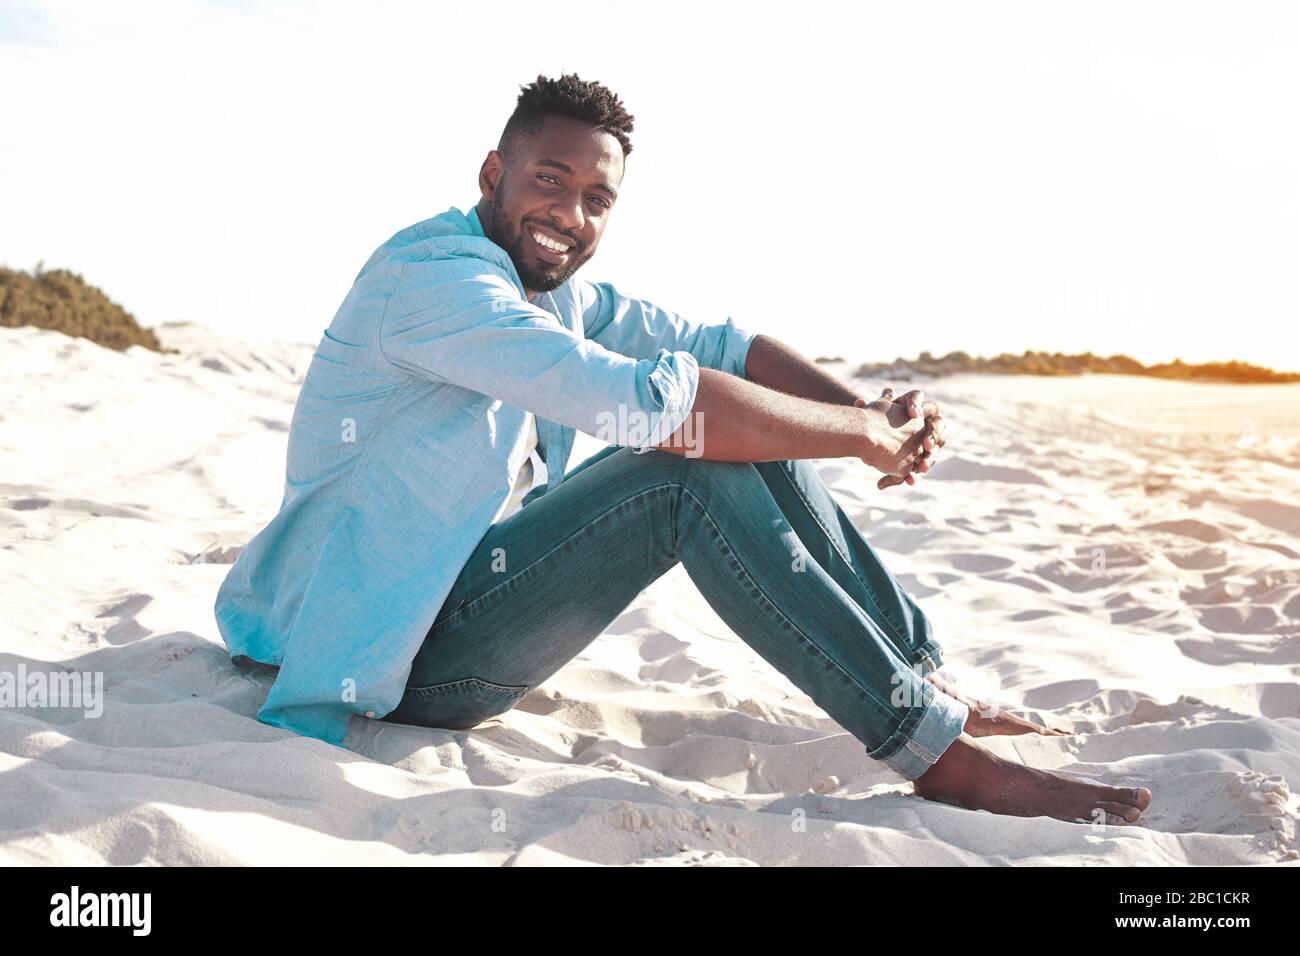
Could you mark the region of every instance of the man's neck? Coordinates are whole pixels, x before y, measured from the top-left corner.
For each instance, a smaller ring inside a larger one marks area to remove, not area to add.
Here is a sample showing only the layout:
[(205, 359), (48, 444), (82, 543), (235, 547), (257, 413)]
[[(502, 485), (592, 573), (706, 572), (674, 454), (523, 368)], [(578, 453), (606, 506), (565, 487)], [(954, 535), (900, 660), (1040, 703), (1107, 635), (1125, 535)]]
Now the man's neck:
[(480, 226), (482, 229), (486, 238), (492, 241), (491, 218), (491, 203), (485, 196), (478, 201), (475, 207)]

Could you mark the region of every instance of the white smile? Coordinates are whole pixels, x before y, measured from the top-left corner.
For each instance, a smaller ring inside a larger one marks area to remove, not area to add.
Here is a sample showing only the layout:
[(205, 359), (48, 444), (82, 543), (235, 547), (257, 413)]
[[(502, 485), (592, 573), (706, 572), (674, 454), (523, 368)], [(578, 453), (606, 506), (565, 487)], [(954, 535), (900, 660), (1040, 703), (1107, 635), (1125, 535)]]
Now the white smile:
[(557, 253), (567, 253), (573, 246), (553, 240), (538, 231), (534, 231), (531, 236), (537, 243), (547, 249)]

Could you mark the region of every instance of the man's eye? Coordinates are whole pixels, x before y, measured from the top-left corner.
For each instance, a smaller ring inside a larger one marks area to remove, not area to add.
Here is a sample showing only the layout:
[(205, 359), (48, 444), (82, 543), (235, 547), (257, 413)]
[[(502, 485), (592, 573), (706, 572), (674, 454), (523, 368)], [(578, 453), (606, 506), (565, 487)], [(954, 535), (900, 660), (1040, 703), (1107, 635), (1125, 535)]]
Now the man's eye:
[(610, 208), (608, 201), (601, 197), (594, 197), (590, 200), (604, 210)]
[(558, 185), (558, 179), (550, 174), (543, 174), (538, 174), (538, 178)]

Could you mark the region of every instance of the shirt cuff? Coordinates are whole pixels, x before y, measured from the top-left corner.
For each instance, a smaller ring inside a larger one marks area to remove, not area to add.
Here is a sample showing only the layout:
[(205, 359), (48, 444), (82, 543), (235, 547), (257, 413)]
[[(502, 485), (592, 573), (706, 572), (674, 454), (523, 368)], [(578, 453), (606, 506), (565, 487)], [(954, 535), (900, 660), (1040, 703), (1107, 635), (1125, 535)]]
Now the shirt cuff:
[(699, 370), (698, 360), (688, 351), (671, 352), (667, 349), (660, 348), (646, 381), (653, 399), (663, 410), (649, 414), (649, 433), (643, 442), (631, 441), (627, 442), (635, 454), (641, 454), (664, 442), (677, 431), (689, 414), (694, 404), (698, 388)]
[(264, 703), (257, 715), (259, 722), (294, 732), (302, 736), (318, 739), (342, 748), (353, 713), (341, 706), (315, 705), (302, 705), (279, 708), (269, 707)]

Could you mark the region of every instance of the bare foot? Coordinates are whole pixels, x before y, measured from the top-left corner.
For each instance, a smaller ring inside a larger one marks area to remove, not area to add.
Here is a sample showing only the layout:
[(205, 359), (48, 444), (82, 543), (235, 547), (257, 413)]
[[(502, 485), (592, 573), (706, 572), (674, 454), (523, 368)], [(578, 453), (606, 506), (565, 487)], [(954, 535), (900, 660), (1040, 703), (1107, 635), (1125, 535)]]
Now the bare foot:
[(1048, 736), (1067, 736), (1074, 732), (1055, 727), (1038, 725), (1003, 710), (992, 707), (988, 701), (980, 701), (962, 693), (934, 673), (926, 674), (926, 679), (940, 690), (968, 706), (969, 714), (963, 728), (963, 732), (973, 737), (1004, 735), (1038, 734)]
[(1038, 734), (1048, 736), (1068, 736), (1074, 732), (1059, 729), (1054, 727), (1038, 725), (1005, 711), (1000, 711), (990, 716), (982, 716), (975, 707), (971, 707), (968, 718), (963, 728), (964, 733), (974, 737), (1005, 735)]
[(1083, 782), (1057, 774), (1023, 766), (1000, 758), (964, 737), (957, 737), (931, 768), (914, 782), (915, 791), (920, 797), (999, 814), (1021, 816), (1047, 816), (1070, 822), (1104, 822), (1115, 826), (1135, 823), (1151, 802), (1151, 791), (1146, 788), (1120, 788)]

